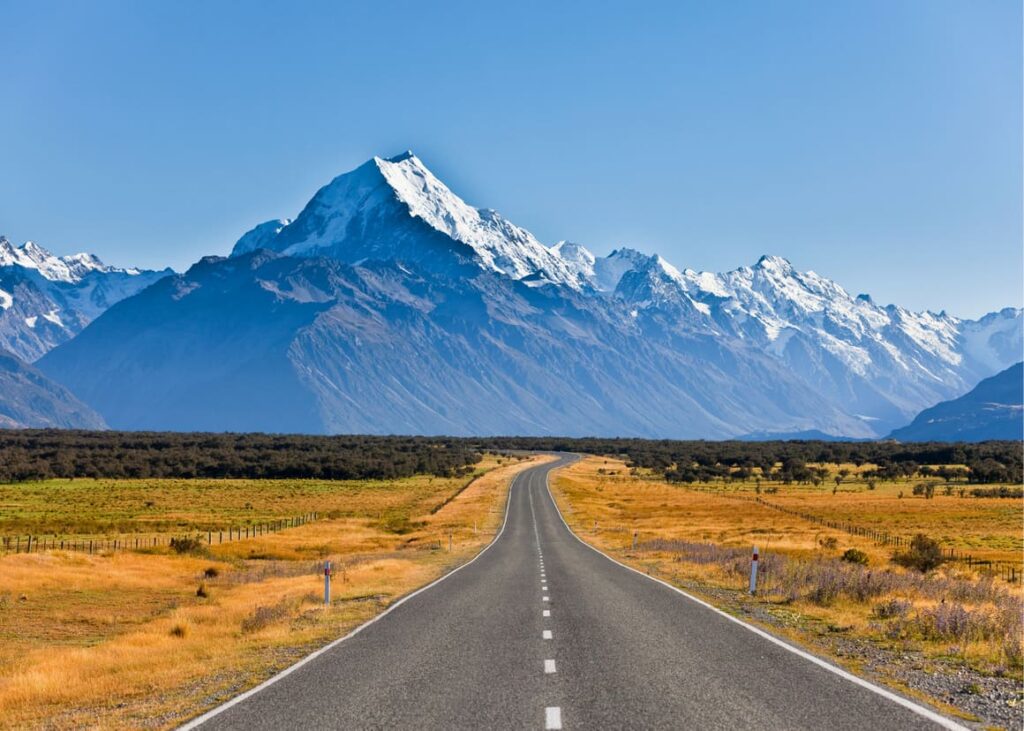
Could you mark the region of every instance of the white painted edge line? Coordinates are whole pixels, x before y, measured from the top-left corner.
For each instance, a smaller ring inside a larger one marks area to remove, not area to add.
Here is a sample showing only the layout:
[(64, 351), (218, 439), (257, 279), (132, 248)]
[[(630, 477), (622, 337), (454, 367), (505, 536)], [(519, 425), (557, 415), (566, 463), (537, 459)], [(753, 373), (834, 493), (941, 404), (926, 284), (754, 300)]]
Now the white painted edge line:
[(545, 729), (548, 731), (562, 729), (561, 711), (560, 707), (545, 707)]
[[(715, 613), (778, 646), (844, 679), (871, 691), (951, 731), (971, 731), (968, 728), (932, 710), (849, 672), (810, 653), (792, 645), (759, 628), (729, 614), (685, 591), (667, 582), (647, 574), (621, 562), (582, 540), (569, 526), (562, 515), (551, 492), (549, 478), (553, 469), (549, 469), (545, 474), (545, 486), (551, 503), (560, 519), (570, 534), (583, 545), (616, 564), (643, 577), (662, 585), (695, 603)], [(569, 465), (560, 465), (559, 469)]]
[(209, 720), (267, 688), (338, 645), (351, 638), (389, 614), (403, 604), (447, 579), (473, 563), (485, 553), (501, 538), (507, 525), (514, 488), (520, 477), (533, 469), (529, 468), (516, 474), (509, 486), (506, 502), (504, 519), (500, 530), (494, 538), (470, 560), (460, 565), (428, 584), (399, 599), (381, 613), (355, 628), (342, 637), (334, 640), (296, 662), (260, 684), (232, 698), (220, 705), (178, 727), (178, 731), (191, 731)]

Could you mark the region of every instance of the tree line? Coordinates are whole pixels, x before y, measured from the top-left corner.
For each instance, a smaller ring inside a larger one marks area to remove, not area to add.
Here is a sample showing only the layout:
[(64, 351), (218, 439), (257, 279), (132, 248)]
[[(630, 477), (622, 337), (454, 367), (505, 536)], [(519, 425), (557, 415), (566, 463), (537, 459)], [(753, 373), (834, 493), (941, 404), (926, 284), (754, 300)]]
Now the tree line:
[(0, 430), (0, 483), (55, 478), (253, 478), (392, 479), (419, 474), (446, 476), (469, 473), (482, 455), (466, 440), (421, 437), (325, 436), (46, 430)]
[(874, 465), (860, 476), (883, 480), (920, 475), (970, 483), (1024, 483), (1024, 446), (1021, 442), (939, 443), (788, 441), (761, 442), (542, 437), (409, 437), (352, 435), (338, 436), (39, 430), (0, 430), (0, 483), (57, 477), (158, 478), (255, 478), (390, 479), (419, 474), (446, 476), (468, 472), (485, 451), (562, 451), (614, 456), (625, 459), (629, 465), (663, 472), (667, 479), (690, 482), (718, 479), (749, 479), (756, 474), (784, 481), (806, 482), (829, 477), (819, 464)]
[(626, 459), (631, 466), (642, 467), (665, 473), (667, 479), (685, 482), (705, 482), (717, 479), (748, 479), (756, 473), (786, 482), (808, 482), (827, 479), (830, 472), (814, 466), (824, 464), (875, 465), (861, 474), (868, 479), (888, 480), (919, 475), (976, 483), (1021, 483), (1024, 479), (1024, 443), (1012, 441), (993, 441), (977, 443), (902, 443), (891, 441), (842, 442), (820, 441), (701, 441), (541, 437), (533, 438), (500, 438), (476, 439), (478, 449), (566, 451), (613, 455)]

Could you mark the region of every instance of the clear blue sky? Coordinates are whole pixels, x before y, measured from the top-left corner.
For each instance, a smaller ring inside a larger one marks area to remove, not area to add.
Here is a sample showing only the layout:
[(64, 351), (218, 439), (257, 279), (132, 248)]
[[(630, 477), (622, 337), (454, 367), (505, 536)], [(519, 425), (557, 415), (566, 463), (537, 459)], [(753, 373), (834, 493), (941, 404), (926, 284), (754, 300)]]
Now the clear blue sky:
[(113, 263), (183, 268), (205, 253), (225, 253), (241, 232), (266, 218), (294, 216), (317, 187), (375, 154), (389, 156), (410, 147), (459, 194), (475, 205), (495, 208), (548, 243), (568, 237), (604, 254), (622, 243), (661, 254), (680, 267), (721, 270), (752, 263), (763, 253), (777, 253), (878, 300), (970, 316), (1022, 301), (1021, 7), (1015, 0), (644, 3), (468, 3), (32, 2), (0, 0), (3, 58), (0, 68), (0, 230), (17, 241), (31, 238), (61, 254), (88, 248)]

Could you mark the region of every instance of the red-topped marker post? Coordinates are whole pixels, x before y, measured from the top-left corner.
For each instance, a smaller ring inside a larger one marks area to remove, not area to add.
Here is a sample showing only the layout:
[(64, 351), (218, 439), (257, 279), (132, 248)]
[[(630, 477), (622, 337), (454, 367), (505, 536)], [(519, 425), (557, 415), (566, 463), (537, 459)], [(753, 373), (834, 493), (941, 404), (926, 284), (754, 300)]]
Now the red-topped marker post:
[(756, 589), (759, 557), (758, 549), (755, 545), (753, 549), (751, 571), (749, 588), (749, 592), (752, 596), (756, 593)]

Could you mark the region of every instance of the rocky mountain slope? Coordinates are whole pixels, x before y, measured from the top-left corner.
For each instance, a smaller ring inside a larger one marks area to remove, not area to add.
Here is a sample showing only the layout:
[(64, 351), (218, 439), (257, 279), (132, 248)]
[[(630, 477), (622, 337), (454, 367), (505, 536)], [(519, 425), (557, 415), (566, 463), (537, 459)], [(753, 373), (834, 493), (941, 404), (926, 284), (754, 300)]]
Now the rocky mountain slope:
[(67, 389), (53, 382), (33, 367), (7, 352), (0, 351), (0, 428), (51, 428), (104, 429), (105, 425), (101, 417), (71, 394)]
[(623, 248), (599, 258), (578, 243), (562, 242), (549, 248), (492, 210), (472, 208), (447, 188), (411, 152), (389, 159), (375, 158), (321, 188), (294, 221), (270, 220), (242, 236), (229, 259), (210, 258), (112, 307), (78, 337), (40, 360), (40, 366), (97, 408), (113, 427), (334, 432), (490, 434), (610, 434), (677, 437), (714, 437), (813, 430), (856, 438), (883, 435), (929, 404), (961, 394), (981, 379), (1019, 359), (1022, 343), (1021, 310), (1007, 309), (976, 321), (874, 304), (867, 295), (852, 296), (834, 282), (774, 256), (722, 275), (677, 269), (662, 258)]
[(940, 403), (923, 411), (908, 425), (891, 433), (890, 437), (902, 441), (953, 441), (1024, 440), (1024, 364), (1018, 363), (1003, 371), (982, 381), (968, 393), (956, 399)]

